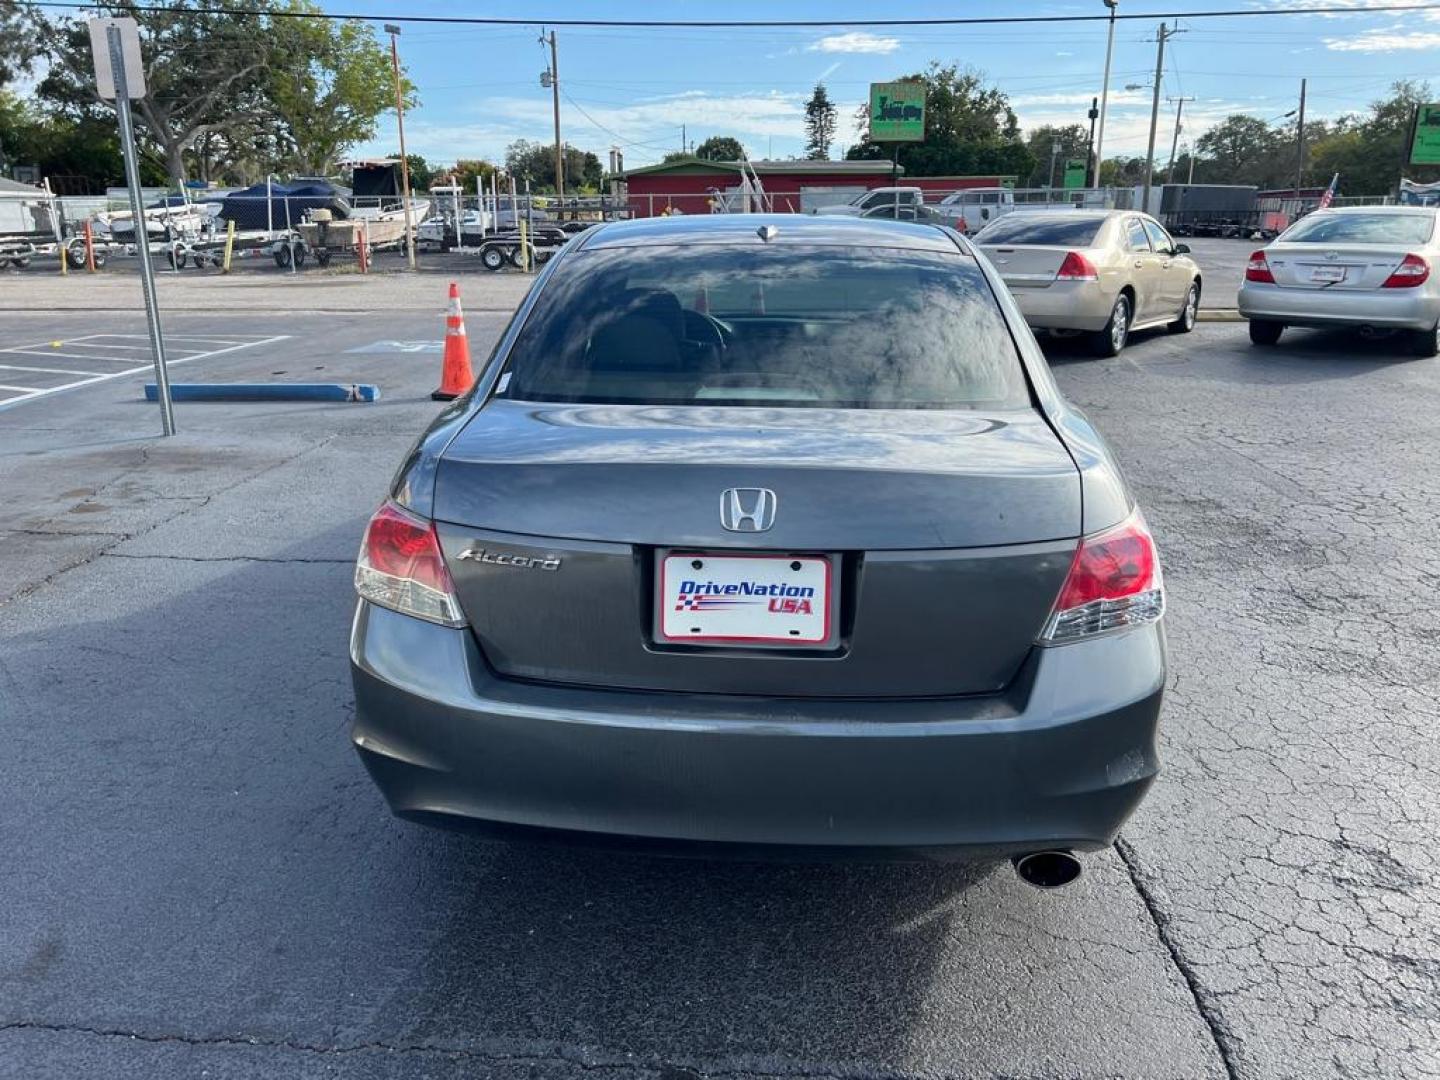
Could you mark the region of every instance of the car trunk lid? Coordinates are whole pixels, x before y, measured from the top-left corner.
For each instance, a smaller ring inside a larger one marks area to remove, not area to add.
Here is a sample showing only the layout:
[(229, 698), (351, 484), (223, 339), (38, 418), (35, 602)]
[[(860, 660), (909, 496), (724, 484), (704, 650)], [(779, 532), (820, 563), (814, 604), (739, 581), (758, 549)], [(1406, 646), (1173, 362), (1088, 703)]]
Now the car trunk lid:
[(1061, 246), (1026, 246), (994, 245), (981, 248), (1000, 273), (1007, 286), (1013, 289), (1022, 288), (1045, 288), (1053, 284), (1068, 254), (1078, 249)]
[[(1079, 476), (1066, 450), (1039, 414), (1030, 409), (996, 412), (553, 405), (493, 400), (447, 449), (437, 472), (434, 517), (462, 605), (492, 666), (502, 675), (600, 687), (790, 696), (893, 697), (994, 693), (1006, 685), (1032, 646), (1068, 570), (1081, 522)], [(822, 648), (770, 649), (665, 645), (656, 636), (656, 561), (674, 548), (685, 552), (815, 554), (833, 557), (836, 636)], [(729, 532), (720, 525), (721, 493), (730, 487), (769, 488), (778, 500), (773, 528), (763, 532)]]
[(1409, 248), (1390, 244), (1354, 244), (1291, 243), (1272, 245), (1265, 249), (1266, 260), (1276, 285), (1285, 287), (1317, 290), (1350, 291), (1380, 288), (1400, 264)]

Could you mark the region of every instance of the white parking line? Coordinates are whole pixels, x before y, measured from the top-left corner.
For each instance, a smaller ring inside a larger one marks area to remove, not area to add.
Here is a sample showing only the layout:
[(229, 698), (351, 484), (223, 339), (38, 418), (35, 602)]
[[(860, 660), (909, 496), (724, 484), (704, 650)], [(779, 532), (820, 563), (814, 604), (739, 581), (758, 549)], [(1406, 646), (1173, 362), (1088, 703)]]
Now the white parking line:
[[(0, 390), (15, 392), (24, 395), (0, 401), (0, 411), (61, 392), (130, 375), (153, 371), (153, 362), (146, 362), (117, 371), (94, 374), (75, 372), (69, 369), (34, 367), (25, 370), (62, 374), (84, 374), (88, 376), (55, 387), (41, 388), (0, 385)], [(234, 343), (228, 347), (198, 352), (168, 360), (167, 367), (173, 367), (190, 361), (214, 357), (288, 340), (291, 335), (276, 335), (270, 337)], [(122, 357), (83, 356), (55, 351), (38, 352), (33, 345), (13, 348), (0, 348), (0, 357), (11, 355), (67, 356), (88, 360), (108, 360), (132, 363), (140, 357)], [(97, 335), (87, 337), (131, 337), (144, 339), (142, 335)], [(70, 339), (79, 344), (84, 339)], [(201, 340), (185, 338), (181, 340)]]
[(79, 370), (47, 367), (36, 367), (6, 364), (0, 364), (0, 370), (14, 370), (44, 373), (86, 375), (93, 375), (98, 373)]

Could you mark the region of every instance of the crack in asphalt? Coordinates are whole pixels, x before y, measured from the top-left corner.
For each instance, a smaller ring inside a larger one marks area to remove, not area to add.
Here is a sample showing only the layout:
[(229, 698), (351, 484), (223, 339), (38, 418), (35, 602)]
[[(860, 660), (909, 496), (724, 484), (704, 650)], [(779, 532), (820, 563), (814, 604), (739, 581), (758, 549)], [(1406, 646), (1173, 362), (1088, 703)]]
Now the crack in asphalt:
[[(57, 533), (53, 535), (85, 535), (114, 537), (114, 542), (93, 552), (89, 555), (60, 567), (46, 576), (28, 584), (7, 597), (0, 598), (0, 609), (42, 589), (51, 582), (76, 569), (89, 565), (104, 556), (112, 554), (112, 549), (122, 543), (148, 534), (189, 514), (206, 508), (220, 491), (200, 496), (156, 496), (156, 501), (181, 501), (187, 504), (175, 512), (132, 532), (84, 533)], [(334, 440), (334, 436), (328, 436), (258, 469), (222, 490), (230, 492), (291, 463), (308, 454), (322, 449)], [(86, 499), (93, 499), (139, 472), (148, 464), (152, 447), (139, 447), (140, 458), (138, 462), (95, 489)]]
[(1231, 1050), (1231, 1043), (1234, 1037), (1223, 1017), (1206, 1000), (1207, 996), (1197, 972), (1183, 953), (1170, 930), (1170, 917), (1160, 906), (1157, 899), (1145, 884), (1135, 852), (1123, 838), (1117, 837), (1114, 846), (1118, 856), (1155, 926), (1157, 935), (1186, 984), (1201, 1018), (1209, 1031), (1228, 1076), (1234, 1080), (1241, 1075)]

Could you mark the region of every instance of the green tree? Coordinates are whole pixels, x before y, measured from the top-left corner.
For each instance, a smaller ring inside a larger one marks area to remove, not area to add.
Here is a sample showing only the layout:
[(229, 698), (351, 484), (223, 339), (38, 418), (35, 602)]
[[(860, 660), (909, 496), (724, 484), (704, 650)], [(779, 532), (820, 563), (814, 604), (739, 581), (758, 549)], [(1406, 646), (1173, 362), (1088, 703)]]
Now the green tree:
[(1204, 179), (1206, 183), (1270, 185), (1266, 182), (1273, 177), (1279, 154), (1286, 141), (1283, 136), (1263, 120), (1246, 114), (1232, 114), (1199, 137), (1195, 144), (1196, 153), (1205, 160)]
[(731, 136), (711, 136), (700, 143), (695, 152), (695, 156), (706, 160), (723, 161), (735, 161), (740, 160), (746, 156), (743, 146), (739, 140)]
[(37, 50), (37, 39), (42, 23), (40, 19), (15, 0), (0, 0), (0, 89), (19, 75), (30, 73)]
[(458, 185), (468, 194), (475, 194), (478, 180), (483, 182), (488, 193), (491, 177), (498, 171), (497, 166), (487, 161), (476, 159), (460, 159), (450, 173), (451, 181)]
[[(986, 85), (982, 73), (932, 61), (926, 71), (902, 78), (926, 83), (925, 142), (898, 144), (898, 159), (908, 176), (973, 175), (1028, 176), (1035, 168), (1035, 158), (1019, 139), (1019, 123), (1006, 95), (998, 88)], [(889, 159), (892, 147), (868, 141), (868, 134), (846, 152), (846, 159), (870, 160)], [(868, 122), (868, 107), (862, 107), (855, 116), (861, 126)]]
[[(1080, 123), (1062, 127), (1043, 125), (1033, 130), (1024, 142), (1036, 162), (1036, 166), (1025, 180), (1026, 186), (1035, 187), (1047, 186), (1052, 180), (1052, 159), (1054, 164), (1054, 182), (1058, 185), (1063, 177), (1064, 163), (1067, 158), (1086, 159), (1088, 152), (1089, 129)], [(1052, 150), (1057, 142), (1060, 146), (1057, 156)]]
[(814, 160), (828, 160), (835, 133), (837, 121), (837, 109), (830, 99), (823, 83), (817, 82), (811, 97), (805, 105), (806, 158)]
[[(12, 94), (0, 89), (0, 167), (8, 164), (36, 165), (60, 194), (99, 194), (108, 186), (124, 184), (117, 126), (112, 119), (49, 116)], [(141, 156), (142, 182), (149, 184), (165, 183), (165, 172), (154, 159)]]
[[(432, 167), (422, 155), (414, 153), (406, 154), (406, 162), (408, 167), (410, 188), (412, 192), (427, 192), (431, 184), (437, 177), (440, 171)], [(389, 158), (395, 161), (401, 159), (398, 151), (390, 153)]]
[[(133, 103), (140, 134), (161, 155), (168, 175), (179, 184), (188, 174), (186, 156), (207, 133), (221, 132), (239, 141), (255, 129), (257, 116), (264, 116), (262, 92), (272, 49), (262, 21), (249, 12), (266, 0), (203, 0), (204, 10), (196, 10), (202, 0), (183, 0), (170, 8), (138, 10), (110, 0), (99, 0), (94, 14), (131, 16), (140, 24), (147, 94)], [(102, 106), (95, 89), (89, 35), (84, 19), (68, 18), (55, 22), (45, 44), (50, 67), (37, 93), (63, 113), (75, 117), (103, 115), (109, 106)]]
[(1402, 176), (1421, 182), (1440, 180), (1440, 167), (1403, 166), (1416, 106), (1431, 99), (1431, 90), (1427, 84), (1403, 80), (1392, 85), (1389, 97), (1371, 103), (1368, 113), (1344, 116), (1334, 123), (1326, 135), (1311, 146), (1307, 176), (1312, 184), (1326, 184), (1338, 171), (1342, 193), (1348, 195), (1385, 195), (1394, 193)]
[[(314, 175), (325, 175), (346, 149), (376, 136), (378, 116), (394, 107), (394, 83), (389, 54), (368, 24), (357, 20), (277, 18), (266, 21), (272, 51), (260, 91), (267, 113), (275, 120), (280, 169)], [(320, 11), (310, 0), (288, 0), (281, 10), (296, 12)], [(412, 84), (403, 80), (407, 109), (419, 104)]]
[[(553, 144), (517, 139), (506, 148), (506, 171), (515, 178), (520, 189), (529, 181), (531, 192), (539, 194), (556, 192), (554, 149)], [(597, 155), (567, 146), (564, 150), (563, 164), (566, 192), (597, 191), (603, 179), (603, 170)]]

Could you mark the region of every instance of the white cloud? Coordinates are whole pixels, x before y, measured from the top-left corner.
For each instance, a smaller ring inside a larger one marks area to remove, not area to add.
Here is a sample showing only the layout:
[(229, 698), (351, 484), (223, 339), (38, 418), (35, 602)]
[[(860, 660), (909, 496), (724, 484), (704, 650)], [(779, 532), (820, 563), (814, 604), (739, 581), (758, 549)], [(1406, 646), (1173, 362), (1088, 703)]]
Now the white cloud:
[[(757, 158), (765, 155), (773, 138), (776, 156), (799, 152), (803, 142), (803, 106), (807, 95), (762, 91), (719, 96), (699, 89), (638, 99), (627, 105), (604, 105), (577, 98), (584, 113), (562, 98), (562, 136), (571, 144), (603, 155), (611, 144), (624, 143), (627, 162), (633, 165), (659, 159), (667, 149), (678, 149), (682, 123), (697, 143), (713, 133), (737, 136)], [(462, 117), (447, 123), (431, 123), (407, 117), (407, 147), (435, 163), (480, 157), (495, 161), (503, 159), (505, 146), (519, 138), (547, 142), (553, 138), (550, 99), (494, 96), (469, 103), (466, 114), (484, 119), (468, 122)], [(387, 135), (356, 152), (389, 152), (395, 140)], [(853, 113), (860, 102), (835, 101), (842, 122)]]
[(1350, 38), (1324, 38), (1327, 50), (1344, 52), (1385, 53), (1408, 51), (1422, 51), (1440, 48), (1440, 33), (1412, 31), (1408, 33), (1371, 32)]
[(1073, 52), (1065, 51), (1059, 51), (1054, 54), (1057, 58), (1066, 58), (1075, 56)]
[(805, 51), (831, 53), (878, 54), (891, 54), (901, 47), (899, 39), (862, 32), (848, 32), (842, 34), (828, 35), (807, 46)]

